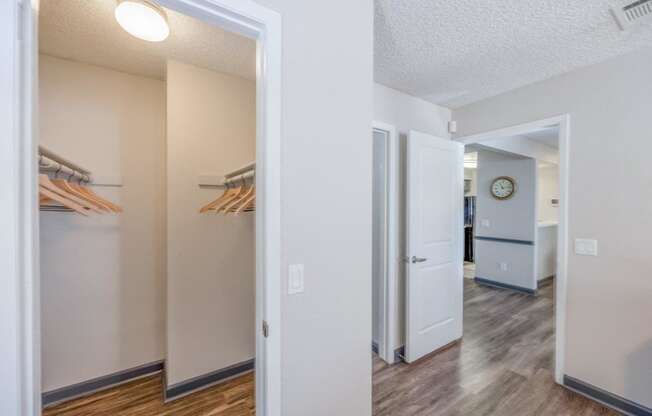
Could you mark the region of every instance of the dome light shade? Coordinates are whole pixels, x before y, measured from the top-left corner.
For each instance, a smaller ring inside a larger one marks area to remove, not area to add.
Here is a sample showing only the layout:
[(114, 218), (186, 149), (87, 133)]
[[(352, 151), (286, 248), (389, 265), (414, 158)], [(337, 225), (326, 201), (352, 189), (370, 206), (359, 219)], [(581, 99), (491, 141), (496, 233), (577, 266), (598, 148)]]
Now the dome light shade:
[(154, 3), (147, 0), (120, 0), (115, 9), (115, 17), (117, 21), (124, 30), (130, 34), (140, 39), (152, 42), (159, 42), (165, 40), (168, 36), (170, 32), (166, 14), (163, 9), (158, 6)]

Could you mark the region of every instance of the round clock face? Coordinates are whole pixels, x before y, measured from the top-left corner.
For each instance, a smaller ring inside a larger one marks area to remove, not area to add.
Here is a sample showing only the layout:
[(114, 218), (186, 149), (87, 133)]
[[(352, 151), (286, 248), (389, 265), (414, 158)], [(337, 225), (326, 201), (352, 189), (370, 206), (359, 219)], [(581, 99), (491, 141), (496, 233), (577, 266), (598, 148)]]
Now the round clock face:
[(509, 198), (514, 195), (515, 189), (515, 182), (512, 178), (508, 177), (498, 177), (492, 182), (491, 189), (491, 193), (494, 198), (503, 200)]

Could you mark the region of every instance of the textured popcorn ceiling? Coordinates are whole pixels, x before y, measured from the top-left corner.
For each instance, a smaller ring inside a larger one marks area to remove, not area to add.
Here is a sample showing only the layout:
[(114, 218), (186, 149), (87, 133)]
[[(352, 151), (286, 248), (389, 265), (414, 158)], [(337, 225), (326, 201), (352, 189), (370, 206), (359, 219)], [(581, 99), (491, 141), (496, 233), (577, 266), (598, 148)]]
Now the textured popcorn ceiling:
[(609, 11), (610, 0), (375, 0), (375, 80), (382, 84), (448, 107), (454, 108), (567, 72), (576, 68), (592, 64), (648, 46), (652, 46), (652, 25), (648, 22), (624, 32), (619, 30)]
[(249, 79), (255, 79), (255, 41), (229, 32), (166, 8), (171, 31), (170, 36), (165, 41), (157, 43), (147, 42), (131, 36), (120, 27), (113, 16), (116, 0), (41, 0), (40, 5), (39, 30), (39, 48), (42, 53), (68, 59), (102, 66), (129, 73), (161, 79), (165, 79), (166, 59), (170, 58), (204, 68), (239, 76)]

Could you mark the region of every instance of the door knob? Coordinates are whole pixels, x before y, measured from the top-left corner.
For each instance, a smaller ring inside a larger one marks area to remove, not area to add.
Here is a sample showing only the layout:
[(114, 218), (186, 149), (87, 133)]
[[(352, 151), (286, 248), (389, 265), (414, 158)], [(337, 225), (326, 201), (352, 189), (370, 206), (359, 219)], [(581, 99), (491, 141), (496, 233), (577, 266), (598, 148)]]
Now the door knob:
[(419, 263), (427, 261), (427, 258), (422, 258), (414, 256), (412, 256), (411, 261), (413, 263)]

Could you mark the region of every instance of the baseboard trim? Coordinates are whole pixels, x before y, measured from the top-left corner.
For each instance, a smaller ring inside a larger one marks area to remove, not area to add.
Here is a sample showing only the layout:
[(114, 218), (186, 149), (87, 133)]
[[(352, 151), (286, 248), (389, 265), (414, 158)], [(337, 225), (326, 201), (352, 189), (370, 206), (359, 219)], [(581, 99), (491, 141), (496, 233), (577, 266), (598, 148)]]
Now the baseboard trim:
[(546, 284), (551, 281), (555, 278), (555, 274), (548, 276), (538, 280), (538, 285)]
[(525, 240), (512, 239), (492, 237), (480, 236), (475, 236), (474, 238), (475, 240), (486, 241), (506, 243), (513, 244), (528, 245), (532, 246), (535, 245), (533, 241)]
[(42, 404), (43, 408), (55, 405), (59, 403), (87, 395), (113, 387), (131, 381), (163, 371), (165, 362), (161, 360), (121, 371), (82, 382), (47, 392), (42, 393)]
[(566, 375), (564, 377), (564, 386), (582, 395), (625, 414), (632, 416), (652, 416), (652, 409), (646, 407), (614, 394), (596, 387), (590, 384)]
[(536, 295), (538, 291), (531, 289), (522, 287), (498, 282), (492, 280), (479, 277), (475, 277), (474, 279), (476, 283), (483, 285), (490, 286), (503, 289), (507, 289), (516, 291), (530, 295)]
[(177, 383), (165, 389), (165, 402), (174, 400), (210, 386), (215, 385), (254, 370), (255, 366), (255, 359), (250, 359), (218, 370)]

